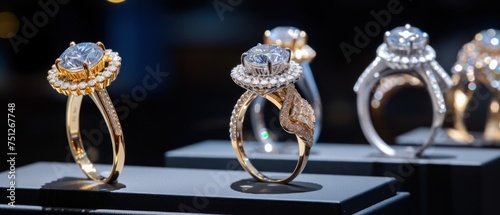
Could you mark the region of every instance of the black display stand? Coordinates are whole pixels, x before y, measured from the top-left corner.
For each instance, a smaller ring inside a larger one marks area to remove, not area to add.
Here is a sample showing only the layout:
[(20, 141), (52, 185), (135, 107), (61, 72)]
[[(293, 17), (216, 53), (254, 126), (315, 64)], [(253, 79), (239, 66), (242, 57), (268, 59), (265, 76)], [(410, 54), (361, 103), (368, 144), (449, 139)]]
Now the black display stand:
[[(314, 147), (303, 173), (369, 176), (386, 176), (393, 177), (397, 180), (391, 186), (398, 190), (410, 193), (411, 211), (416, 214), (496, 214), (500, 212), (498, 200), (500, 195), (500, 149), (490, 148), (442, 147), (431, 146), (427, 149), (423, 158), (417, 159), (393, 158), (382, 156), (375, 148), (368, 144), (349, 144), (317, 143)], [(165, 152), (165, 163), (167, 167), (199, 168), (212, 169), (227, 169), (231, 166), (238, 165), (235, 153), (229, 140), (208, 140)], [(250, 153), (252, 157), (252, 163), (262, 171), (283, 171), (283, 166), (294, 166), (297, 159), (296, 155), (288, 155), (256, 153)], [(393, 146), (398, 150), (402, 150), (407, 146)]]
[[(495, 148), (500, 148), (500, 142), (491, 142), (485, 141), (482, 137), (482, 132), (472, 131), (468, 133), (474, 137), (474, 141), (471, 143), (465, 143), (455, 140), (449, 136), (446, 132), (446, 128), (442, 128), (437, 130), (436, 135), (433, 142), (433, 145), (438, 146), (466, 147), (472, 147)], [(430, 131), (430, 127), (419, 127), (408, 132), (404, 133), (400, 135), (395, 138), (395, 143), (399, 145), (416, 145), (425, 141)]]
[[(178, 168), (125, 166), (117, 184), (103, 184), (86, 179), (75, 163), (38, 162), (15, 169), (15, 208), (8, 206), (9, 198), (1, 198), (2, 210), (12, 214), (18, 212), (20, 214), (40, 212), (84, 213), (103, 214), (155, 214), (161, 212), (178, 213), (183, 212), (221, 214), (376, 214), (408, 214), (408, 193), (394, 191), (390, 186), (395, 180), (389, 177), (347, 176), (314, 174), (302, 174), (288, 185), (263, 183), (250, 178), (247, 172), (234, 170), (202, 170)], [(2, 191), (9, 188), (8, 172), (1, 172), (0, 177)], [(271, 173), (277, 177), (283, 177), (284, 173)], [(106, 167), (98, 164), (98, 168)]]

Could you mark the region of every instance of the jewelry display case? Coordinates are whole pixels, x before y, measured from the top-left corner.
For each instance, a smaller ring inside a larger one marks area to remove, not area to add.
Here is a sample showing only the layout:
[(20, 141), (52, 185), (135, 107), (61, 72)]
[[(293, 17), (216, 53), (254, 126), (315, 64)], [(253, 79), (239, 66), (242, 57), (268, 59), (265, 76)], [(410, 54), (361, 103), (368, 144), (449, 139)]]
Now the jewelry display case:
[[(0, 198), (0, 214), (275, 214), (440, 215), (499, 214), (497, 203), (500, 193), (500, 148), (493, 142), (500, 140), (500, 31), (494, 29), (500, 19), (497, 7), (482, 1), (309, 1), (305, 2), (221, 0), (203, 1), (149, 1), (111, 0), (95, 1), (37, 0), (37, 1), (0, 1), (0, 100), (8, 117), (7, 140), (2, 147), (4, 164), (0, 166), (0, 187), (8, 195)], [(467, 144), (454, 142), (458, 139), (467, 140)]]

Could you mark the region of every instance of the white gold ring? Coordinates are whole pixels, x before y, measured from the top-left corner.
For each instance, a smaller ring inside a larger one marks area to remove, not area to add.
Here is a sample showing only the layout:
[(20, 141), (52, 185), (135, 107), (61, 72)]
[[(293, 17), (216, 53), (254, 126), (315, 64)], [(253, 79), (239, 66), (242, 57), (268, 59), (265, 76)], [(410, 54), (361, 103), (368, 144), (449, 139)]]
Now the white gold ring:
[[(452, 83), (451, 79), (444, 69), (435, 60), (436, 55), (434, 49), (428, 45), (429, 39), (427, 34), (419, 29), (408, 24), (407, 25), (398, 27), (385, 33), (384, 39), (384, 43), (379, 46), (377, 50), (377, 56), (373, 62), (368, 66), (358, 79), (353, 89), (357, 94), (357, 110), (361, 128), (368, 142), (384, 154), (390, 156), (416, 157), (421, 156), (423, 152), (430, 144), (433, 140), (437, 130), (442, 126), (446, 111), (446, 107), (443, 92), (447, 90), (451, 87)], [(383, 140), (376, 131), (371, 120), (369, 104), (371, 100), (371, 93), (374, 86), (384, 77), (399, 73), (409, 73), (421, 78), (431, 98), (433, 110), (433, 119), (431, 129), (429, 135), (419, 148), (402, 152), (398, 152)]]

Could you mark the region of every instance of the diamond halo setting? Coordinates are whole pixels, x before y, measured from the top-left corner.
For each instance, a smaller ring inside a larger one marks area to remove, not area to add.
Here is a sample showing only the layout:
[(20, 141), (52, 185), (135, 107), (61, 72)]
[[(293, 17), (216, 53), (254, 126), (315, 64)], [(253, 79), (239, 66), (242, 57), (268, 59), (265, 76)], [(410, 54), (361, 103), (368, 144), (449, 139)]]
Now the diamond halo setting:
[(466, 43), (458, 53), (457, 57), (457, 61), (452, 68), (452, 73), (457, 74), (464, 74), (468, 81), (472, 83), (476, 81), (476, 76), (482, 73), (489, 83), (492, 88), (500, 89), (500, 31), (495, 29), (486, 29), (476, 34), (474, 38), (471, 42)]
[(96, 89), (102, 89), (108, 86), (116, 77), (119, 73), (121, 66), (121, 58), (117, 52), (114, 52), (110, 49), (106, 49), (103, 44), (99, 42), (95, 43), (85, 42), (76, 44), (72, 41), (69, 47), (65, 50), (52, 66), (48, 73), (47, 79), (52, 87), (58, 92), (65, 95), (86, 95), (96, 91)]
[(302, 67), (291, 59), (290, 50), (277, 45), (265, 44), (259, 44), (241, 55), (241, 63), (232, 69), (231, 76), (234, 82), (245, 89), (253, 91), (261, 95), (267, 94), (287, 85), (292, 84), (299, 80), (302, 75)]
[(428, 45), (429, 37), (427, 33), (423, 32), (420, 29), (407, 24), (405, 26), (397, 27), (390, 31), (387, 31), (384, 36), (384, 43), (377, 48), (377, 55), (386, 61), (390, 67), (397, 69), (410, 69), (421, 64), (433, 61), (436, 55), (434, 49)]

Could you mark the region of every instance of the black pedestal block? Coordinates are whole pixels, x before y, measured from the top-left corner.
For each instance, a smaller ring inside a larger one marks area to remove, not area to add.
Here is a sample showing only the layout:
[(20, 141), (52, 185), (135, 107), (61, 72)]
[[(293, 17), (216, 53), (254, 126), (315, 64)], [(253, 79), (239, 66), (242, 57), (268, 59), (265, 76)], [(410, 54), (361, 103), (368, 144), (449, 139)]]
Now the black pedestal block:
[[(306, 167), (302, 173), (334, 175), (379, 176), (393, 177), (395, 181), (391, 186), (398, 191), (410, 193), (411, 211), (416, 214), (499, 214), (498, 200), (500, 199), (500, 149), (492, 148), (464, 147), (442, 147), (433, 145), (426, 150), (424, 157), (415, 159), (383, 157), (376, 149), (368, 144), (317, 143), (313, 148)], [(239, 165), (230, 141), (224, 140), (208, 140), (165, 152), (165, 166), (170, 167), (215, 169), (230, 169)], [(288, 172), (291, 166), (295, 165), (298, 156), (291, 154), (269, 154), (257, 152), (250, 152), (252, 163), (262, 171)], [(397, 145), (393, 147), (398, 150), (403, 150), (407, 145)]]
[[(73, 163), (38, 162), (15, 169), (14, 208), (8, 205), (11, 199), (1, 198), (2, 210), (9, 214), (43, 213), (47, 212), (67, 214), (75, 213), (108, 214), (155, 214), (160, 212), (173, 213), (246, 214), (318, 214), (323, 213), (336, 214), (408, 214), (408, 193), (394, 191), (390, 186), (395, 180), (389, 177), (348, 176), (311, 174), (303, 174), (287, 185), (257, 182), (244, 171), (232, 170), (218, 170), (157, 167), (125, 166), (116, 184), (103, 184), (86, 179), (82, 171)], [(1, 190), (11, 189), (7, 171), (0, 174)], [(283, 173), (269, 173), (278, 177), (284, 177)], [(97, 165), (99, 169), (106, 169), (106, 165)]]

